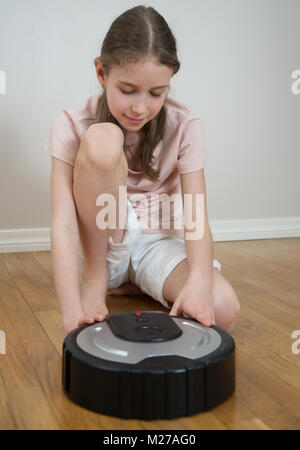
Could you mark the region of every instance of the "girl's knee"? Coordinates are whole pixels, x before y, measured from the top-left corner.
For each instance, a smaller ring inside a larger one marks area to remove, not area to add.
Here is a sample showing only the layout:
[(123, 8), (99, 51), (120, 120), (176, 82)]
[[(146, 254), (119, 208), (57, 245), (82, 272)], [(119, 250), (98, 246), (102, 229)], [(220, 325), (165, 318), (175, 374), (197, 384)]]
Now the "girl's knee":
[(240, 303), (238, 298), (233, 288), (230, 286), (226, 295), (224, 299), (224, 306), (226, 309), (228, 315), (228, 319), (230, 323), (232, 323), (236, 321), (239, 315), (240, 311)]
[(86, 131), (82, 137), (81, 145), (85, 149), (79, 149), (78, 158), (80, 163), (90, 164), (94, 167), (96, 167), (105, 171), (110, 170), (119, 162), (124, 152), (123, 153), (124, 134), (120, 127), (112, 123), (106, 122), (102, 123), (92, 124)]
[(104, 140), (108, 144), (115, 141), (122, 142), (124, 141), (124, 135), (122, 129), (117, 125), (113, 123), (109, 122), (104, 122), (100, 123), (97, 123), (90, 125), (84, 134), (83, 137), (89, 141), (100, 143)]
[(238, 298), (233, 288), (231, 288), (230, 293), (228, 300), (228, 304), (230, 308), (231, 314), (232, 312), (233, 319), (235, 319), (239, 316), (240, 310), (240, 303)]
[(240, 303), (238, 298), (232, 286), (228, 282), (228, 284), (215, 303), (216, 311), (216, 318), (217, 322), (216, 325), (219, 326), (228, 332), (232, 331), (240, 313)]

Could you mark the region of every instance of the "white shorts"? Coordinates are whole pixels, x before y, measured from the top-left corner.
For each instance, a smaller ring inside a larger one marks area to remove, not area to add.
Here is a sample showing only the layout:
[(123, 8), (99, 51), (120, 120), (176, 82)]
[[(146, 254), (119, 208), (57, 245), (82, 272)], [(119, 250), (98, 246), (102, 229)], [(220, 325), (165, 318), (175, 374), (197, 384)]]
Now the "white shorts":
[[(163, 296), (163, 286), (166, 279), (178, 264), (187, 257), (185, 247), (184, 239), (170, 234), (162, 233), (155, 233), (143, 234), (133, 207), (127, 198), (128, 206), (128, 210), (126, 228), (122, 243), (115, 244), (110, 236), (108, 245), (107, 260), (110, 277), (108, 285), (108, 289), (113, 289), (118, 287), (127, 281), (131, 281), (143, 291), (154, 299), (162, 303), (166, 308), (171, 308), (171, 304)], [(213, 260), (213, 267), (221, 272), (221, 265), (217, 260)]]

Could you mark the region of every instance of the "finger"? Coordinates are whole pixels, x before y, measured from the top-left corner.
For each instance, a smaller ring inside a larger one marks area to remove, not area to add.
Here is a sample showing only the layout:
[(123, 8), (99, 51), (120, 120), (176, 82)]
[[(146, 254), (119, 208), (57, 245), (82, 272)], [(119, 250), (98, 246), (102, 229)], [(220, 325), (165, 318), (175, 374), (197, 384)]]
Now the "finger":
[(95, 316), (95, 320), (100, 321), (100, 322), (104, 320), (105, 318), (105, 314), (96, 314)]
[(196, 321), (197, 320), (202, 324), (205, 326), (210, 326), (212, 323), (210, 319), (203, 313), (199, 311), (195, 314)]
[(194, 318), (205, 326), (211, 326), (213, 321), (212, 319), (213, 319), (212, 315), (213, 311), (210, 307), (203, 307), (203, 308), (199, 305), (198, 304), (196, 308), (194, 304), (189, 305), (191, 304), (187, 305), (185, 309), (185, 313), (190, 315), (190, 316)]
[(215, 315), (213, 312), (212, 317), (212, 324), (215, 325), (216, 325)]
[(64, 331), (64, 338), (73, 330), (71, 329), (67, 329), (65, 330)]
[(213, 311), (213, 324), (216, 325), (216, 318), (214, 308)]
[(180, 306), (179, 303), (174, 302), (174, 303), (169, 314), (169, 315), (173, 315), (174, 316), (179, 315), (180, 310)]
[(86, 323), (90, 323), (88, 324), (94, 323), (95, 319), (94, 321), (94, 317), (90, 316), (85, 316), (85, 317), (81, 319), (78, 323), (80, 325), (82, 325)]
[(212, 324), (216, 325), (215, 324), (215, 316), (214, 311), (215, 310), (211, 309), (210, 310), (206, 312), (206, 316), (207, 318), (211, 323)]

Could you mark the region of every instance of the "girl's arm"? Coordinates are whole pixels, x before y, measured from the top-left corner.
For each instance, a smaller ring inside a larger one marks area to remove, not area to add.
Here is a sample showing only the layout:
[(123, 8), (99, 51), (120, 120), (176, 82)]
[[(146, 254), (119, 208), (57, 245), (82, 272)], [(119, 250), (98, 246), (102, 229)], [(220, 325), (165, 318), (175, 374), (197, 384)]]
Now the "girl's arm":
[(79, 236), (77, 222), (76, 210), (72, 192), (73, 180), (73, 166), (70, 165), (52, 156), (51, 187), (51, 209), (52, 213), (51, 222), (51, 253), (53, 273), (56, 291), (60, 306), (63, 327), (66, 332), (78, 326), (78, 322), (83, 313), (80, 298), (79, 267), (78, 255), (79, 243)]
[[(184, 237), (187, 256), (189, 276), (186, 282), (175, 300), (170, 313), (172, 315), (178, 315), (179, 312), (183, 312), (189, 316), (208, 326), (215, 322), (212, 293), (213, 281), (213, 241), (211, 231), (208, 223), (206, 205), (206, 193), (204, 175), (204, 169), (200, 169), (202, 170), (180, 175), (184, 214)], [(193, 222), (195, 224), (194, 229), (190, 228)]]
[[(213, 272), (213, 240), (212, 235), (208, 221), (207, 212), (206, 190), (204, 174), (204, 169), (186, 174), (180, 174), (182, 195), (184, 208), (185, 222), (184, 236), (188, 262), (190, 278), (196, 278), (201, 280), (206, 284), (208, 288), (212, 288)], [(196, 224), (192, 231), (185, 226), (194, 223)], [(187, 203), (184, 199), (185, 194), (187, 194)]]

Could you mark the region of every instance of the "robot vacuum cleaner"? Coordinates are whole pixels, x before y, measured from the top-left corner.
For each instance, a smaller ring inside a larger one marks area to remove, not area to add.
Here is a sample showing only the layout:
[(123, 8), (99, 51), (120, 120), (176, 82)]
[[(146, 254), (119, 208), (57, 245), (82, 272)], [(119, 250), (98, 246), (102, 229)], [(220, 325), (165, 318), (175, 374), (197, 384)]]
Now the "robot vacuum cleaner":
[(235, 342), (228, 333), (216, 326), (206, 327), (196, 320), (167, 314), (159, 311), (144, 312), (127, 312), (108, 315), (104, 321), (82, 326), (69, 333), (64, 340), (63, 347), (62, 382), (64, 391), (71, 400), (88, 409), (104, 414), (129, 419), (151, 420), (156, 419), (169, 419), (182, 416), (190, 416), (196, 413), (209, 410), (227, 399), (235, 390)]

